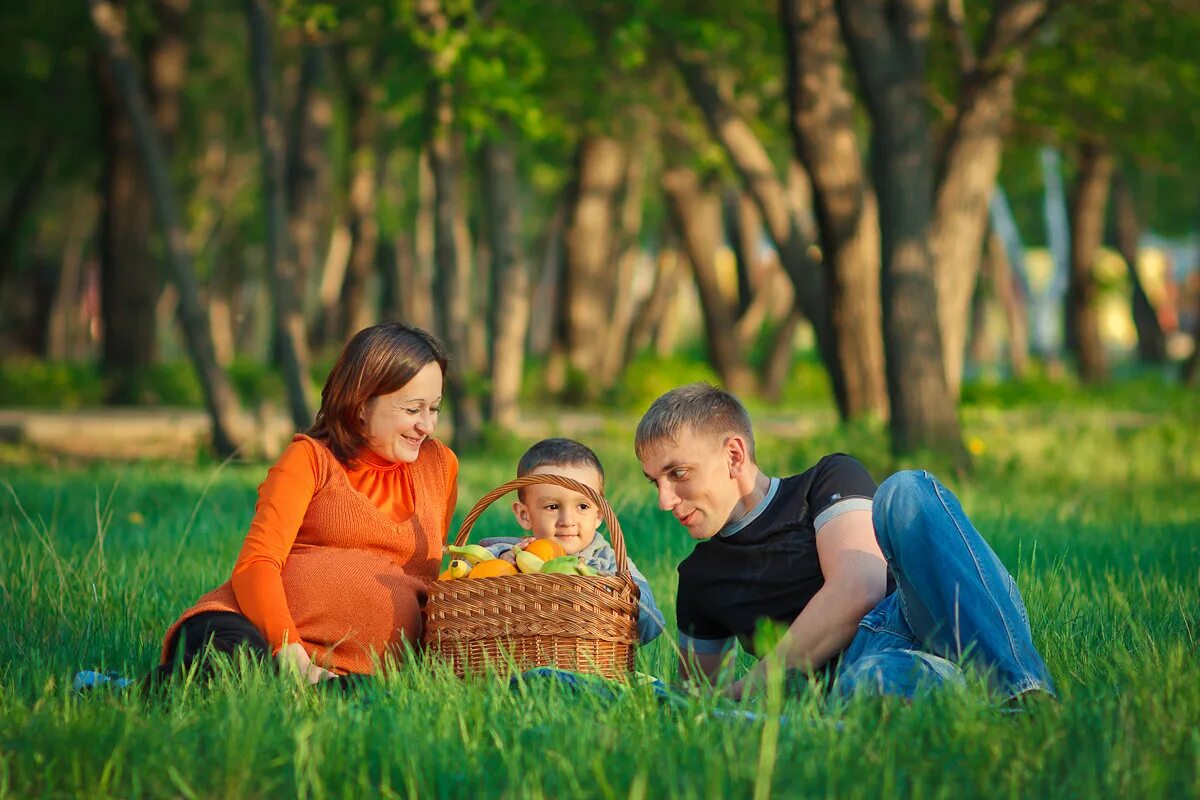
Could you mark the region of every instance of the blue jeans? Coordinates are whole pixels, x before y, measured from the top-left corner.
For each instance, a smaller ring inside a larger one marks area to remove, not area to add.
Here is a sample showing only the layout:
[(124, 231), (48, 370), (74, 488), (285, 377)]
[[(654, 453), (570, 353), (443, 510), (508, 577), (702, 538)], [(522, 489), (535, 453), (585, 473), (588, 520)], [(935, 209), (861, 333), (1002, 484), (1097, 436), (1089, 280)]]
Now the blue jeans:
[(968, 663), (983, 673), (994, 690), (1009, 698), (1035, 689), (1054, 694), (1054, 687), (1046, 666), (1033, 643), (1026, 610), (1014, 580), (967, 517), (956, 497), (927, 471), (904, 471), (889, 477), (877, 490), (872, 508), (876, 538), (898, 587), (861, 620), (857, 634), (844, 654), (834, 685), (834, 697), (862, 693), (894, 695), (910, 698), (924, 691), (965, 682), (960, 667)]

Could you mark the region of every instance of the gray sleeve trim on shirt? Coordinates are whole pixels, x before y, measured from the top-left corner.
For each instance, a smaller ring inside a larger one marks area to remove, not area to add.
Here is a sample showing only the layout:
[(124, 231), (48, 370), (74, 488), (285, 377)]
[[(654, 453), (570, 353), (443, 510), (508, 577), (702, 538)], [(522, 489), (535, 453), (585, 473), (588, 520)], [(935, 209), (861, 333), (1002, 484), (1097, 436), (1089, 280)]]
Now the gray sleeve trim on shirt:
[(692, 637), (680, 631), (678, 635), (678, 643), (681, 651), (685, 654), (690, 651), (701, 655), (723, 654), (734, 647), (736, 640), (733, 636), (717, 639), (700, 639)]
[(850, 497), (838, 500), (818, 514), (814, 521), (814, 530), (818, 531), (826, 524), (841, 515), (853, 511), (864, 510), (868, 512), (872, 510), (872, 500), (864, 497)]

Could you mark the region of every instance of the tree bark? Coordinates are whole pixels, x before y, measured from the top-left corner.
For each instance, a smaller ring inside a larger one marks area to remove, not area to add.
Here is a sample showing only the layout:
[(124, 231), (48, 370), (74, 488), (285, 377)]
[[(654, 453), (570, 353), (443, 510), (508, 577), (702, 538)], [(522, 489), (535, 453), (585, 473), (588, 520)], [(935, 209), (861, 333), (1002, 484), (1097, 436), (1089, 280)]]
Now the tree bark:
[(633, 322), (625, 346), (624, 362), (628, 364), (650, 345), (654, 338), (656, 323), (663, 318), (666, 307), (674, 295), (678, 257), (678, 253), (672, 241), (664, 241), (655, 259), (655, 271), (649, 294), (638, 306), (633, 316)]
[(334, 315), (336, 336), (344, 342), (358, 331), (377, 321), (377, 309), (373, 309), (367, 299), (367, 287), (372, 270), (376, 267), (379, 241), (379, 227), (376, 215), (379, 176), (378, 161), (378, 117), (375, 109), (377, 76), (381, 60), (370, 48), (361, 47), (352, 49), (338, 48), (340, 70), (347, 91), (350, 138), (346, 167), (347, 185), (346, 226), (350, 234), (350, 251), (336, 311)]
[(482, 151), (485, 202), (492, 261), (493, 298), (491, 325), (492, 329), (490, 362), (491, 380), (489, 415), (492, 422), (505, 430), (512, 431), (518, 422), (519, 412), (518, 403), (524, 365), (525, 343), (530, 312), (528, 267), (521, 239), (522, 220), (518, 192), (515, 154), (506, 130), (504, 137), (486, 141)]
[(1131, 187), (1123, 171), (1114, 170), (1112, 189), (1114, 206), (1117, 247), (1126, 263), (1130, 278), (1132, 317), (1137, 332), (1139, 358), (1146, 363), (1161, 364), (1167, 360), (1166, 339), (1155, 309), (1146, 294), (1138, 268), (1138, 256), (1141, 228)]
[[(101, 178), (103, 205), (100, 232), (101, 368), (105, 378), (105, 400), (111, 403), (136, 403), (134, 379), (137, 373), (152, 364), (158, 356), (153, 313), (162, 285), (161, 270), (152, 257), (150, 239), (153, 223), (151, 200), (143, 173), (134, 130), (122, 103), (110, 64), (102, 62), (97, 73), (100, 86), (101, 122), (104, 133), (104, 163)], [(164, 147), (169, 159), (169, 143), (164, 140)]]
[(1065, 314), (1068, 342), (1075, 355), (1081, 379), (1088, 383), (1103, 382), (1107, 377), (1107, 360), (1100, 335), (1098, 311), (1099, 290), (1094, 273), (1096, 259), (1103, 241), (1108, 195), (1114, 166), (1112, 156), (1099, 145), (1086, 143), (1081, 147), (1076, 181), (1070, 201), (1071, 241), (1070, 277), (1067, 292)]
[(285, 182), (284, 170), (286, 155), (283, 129), (277, 109), (271, 77), (273, 11), (268, 0), (245, 0), (250, 54), (250, 67), (260, 148), (263, 202), (265, 214), (266, 266), (272, 301), (273, 334), (293, 424), (297, 430), (307, 430), (313, 423), (313, 410), (308, 396), (309, 360), (305, 319), (302, 312), (300, 290), (302, 285), (286, 223)]
[(103, 43), (119, 95), (132, 124), (162, 230), (168, 265), (180, 294), (180, 315), (189, 354), (198, 374), (212, 426), (213, 446), (218, 455), (224, 457), (235, 452), (237, 444), (232, 431), (239, 427), (240, 409), (228, 377), (216, 364), (207, 314), (200, 300), (190, 253), (186, 246), (186, 235), (174, 190), (171, 184), (167, 157), (138, 79), (125, 36), (124, 15), (109, 0), (89, 0), (91, 19)]
[[(853, 419), (869, 412), (887, 416), (878, 292), (878, 258), (873, 199), (864, 188), (860, 164), (848, 115), (851, 99), (842, 87), (836, 42), (836, 23), (831, 10), (825, 18), (813, 20), (809, 3), (784, 3), (782, 8), (789, 52), (789, 94), (794, 142), (816, 188), (819, 215), (823, 211), (828, 222), (836, 219), (837, 231), (822, 224), (825, 259), (823, 267), (813, 257), (800, 220), (789, 208), (786, 189), (761, 143), (696, 55), (676, 51), (676, 59), (693, 99), (703, 113), (712, 135), (720, 142), (758, 208), (781, 263), (793, 284), (798, 305), (814, 327), (818, 350), (829, 374), (842, 419)], [(822, 85), (812, 85), (813, 76), (821, 76)], [(853, 164), (838, 161), (852, 158)]]
[(926, 449), (945, 454), (961, 467), (969, 464), (957, 417), (956, 401), (947, 384), (942, 343), (937, 321), (937, 299), (929, 241), (934, 191), (932, 137), (926, 110), (925, 64), (932, 0), (913, 0), (887, 5), (882, 0), (840, 1), (838, 7), (842, 26), (872, 120), (872, 162), (881, 221), (883, 321), (891, 415), (892, 451), (901, 454)]
[(436, 201), (429, 150), (426, 146), (421, 150), (418, 160), (417, 191), (417, 208), (413, 240), (414, 252), (414, 269), (418, 278), (411, 288), (411, 296), (406, 305), (409, 317), (414, 324), (427, 330), (440, 332), (442, 328), (433, 292), (434, 275), (436, 270), (434, 258), (434, 220)]
[(35, 205), (38, 193), (42, 190), (44, 177), (50, 161), (51, 141), (48, 137), (42, 137), (36, 146), (33, 157), (25, 166), (4, 209), (3, 215), (0, 219), (0, 295), (14, 259), (19, 231)]
[(327, 99), (318, 89), (325, 62), (323, 47), (310, 43), (304, 46), (301, 66), (288, 123), (284, 176), (289, 235), (292, 243), (296, 267), (297, 289), (301, 310), (306, 319), (311, 308), (310, 283), (317, 267), (320, 220), (325, 206), (318, 184), (325, 156), (322, 149), (332, 116)]
[(1024, 56), (1034, 32), (1045, 19), (1049, 0), (996, 0), (976, 59), (965, 36), (958, 39), (966, 71), (951, 127), (940, 155), (935, 181), (935, 201), (930, 238), (938, 300), (937, 314), (941, 331), (948, 384), (953, 398), (959, 397), (973, 288), (976, 284), (988, 220), (988, 206), (996, 185), (1004, 138), (1014, 105), (1015, 88), (1024, 66)]
[(595, 389), (602, 366), (602, 349), (608, 328), (613, 289), (611, 264), (614, 251), (615, 201), (624, 176), (625, 156), (621, 144), (613, 139), (600, 136), (586, 136), (580, 143), (576, 156), (574, 188), (566, 233), (563, 284), (566, 318), (565, 340), (569, 368), (576, 377), (568, 382), (568, 393), (579, 390), (583, 396), (564, 398), (574, 402), (588, 399)]
[(703, 191), (695, 173), (690, 169), (678, 167), (664, 172), (662, 181), (674, 223), (681, 234), (685, 250), (692, 265), (703, 313), (705, 336), (711, 362), (726, 387), (735, 394), (753, 394), (757, 388), (755, 378), (736, 340), (730, 306), (719, 287), (714, 256), (719, 243), (721, 211), (719, 198), (713, 193)]
[(779, 402), (791, 370), (794, 352), (794, 341), (797, 329), (804, 318), (798, 308), (794, 308), (780, 324), (773, 337), (762, 372), (762, 391), (764, 398), (769, 402)]
[(1008, 355), (1012, 378), (1021, 379), (1027, 374), (1029, 344), (1027, 316), (1023, 295), (1003, 241), (997, 231), (993, 229), (989, 235), (985, 260), (989, 281), (1004, 312), (1008, 333)]
[(615, 262), (612, 266), (614, 276), (608, 328), (601, 350), (600, 388), (606, 390), (612, 388), (623, 372), (628, 362), (623, 359), (633, 319), (632, 288), (635, 270), (642, 251), (641, 246), (642, 210), (644, 199), (645, 161), (644, 152), (648, 144), (644, 125), (627, 158), (624, 179), (624, 195), (621, 206), (619, 242), (614, 254)]
[(483, 423), (482, 402), (474, 387), (475, 377), (469, 368), (473, 362), (469, 348), (469, 331), (471, 308), (471, 275), (470, 252), (460, 246), (460, 222), (462, 218), (459, 176), (461, 161), (461, 139), (454, 129), (455, 108), (452, 84), (441, 77), (457, 57), (455, 39), (446, 37), (451, 21), (439, 0), (417, 0), (417, 13), (420, 23), (435, 40), (448, 42), (443, 48), (429, 53), (431, 70), (434, 75), (427, 90), (428, 150), (434, 197), (433, 217), (435, 274), (434, 287), (442, 337), (456, 361), (448, 375), (447, 395), (450, 402), (454, 441), (457, 447), (469, 448), (481, 440)]

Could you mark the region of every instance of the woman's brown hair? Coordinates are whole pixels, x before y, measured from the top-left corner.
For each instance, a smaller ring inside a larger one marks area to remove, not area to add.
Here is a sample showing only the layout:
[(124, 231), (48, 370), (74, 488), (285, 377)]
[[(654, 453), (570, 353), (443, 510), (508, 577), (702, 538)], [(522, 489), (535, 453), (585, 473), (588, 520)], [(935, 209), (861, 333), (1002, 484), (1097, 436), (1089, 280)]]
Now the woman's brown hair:
[(422, 329), (394, 322), (385, 322), (359, 331), (344, 348), (330, 372), (322, 391), (322, 402), (309, 435), (325, 444), (342, 463), (350, 465), (358, 453), (366, 444), (367, 434), (362, 417), (367, 402), (373, 397), (394, 392), (412, 380), (419, 371), (431, 362), (438, 364), (444, 377), (449, 359), (442, 344), (436, 337)]

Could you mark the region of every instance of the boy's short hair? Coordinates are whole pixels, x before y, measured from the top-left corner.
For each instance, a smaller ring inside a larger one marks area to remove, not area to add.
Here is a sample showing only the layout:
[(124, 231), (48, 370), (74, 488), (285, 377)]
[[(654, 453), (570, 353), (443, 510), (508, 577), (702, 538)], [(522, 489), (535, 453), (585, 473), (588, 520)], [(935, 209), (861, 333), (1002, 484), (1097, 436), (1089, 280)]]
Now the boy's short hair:
[(697, 382), (678, 387), (664, 394), (654, 401), (639, 422), (635, 436), (635, 452), (641, 461), (655, 445), (663, 441), (676, 442), (681, 431), (690, 430), (696, 433), (720, 435), (734, 434), (742, 436), (746, 441), (751, 462), (755, 462), (755, 445), (750, 416), (743, 404), (731, 393), (707, 383)]
[(524, 477), (540, 467), (551, 466), (587, 466), (595, 469), (600, 479), (600, 486), (596, 487), (601, 494), (604, 490), (605, 473), (602, 464), (594, 451), (582, 443), (566, 438), (556, 437), (541, 440), (530, 447), (520, 459), (517, 466), (517, 477)]

